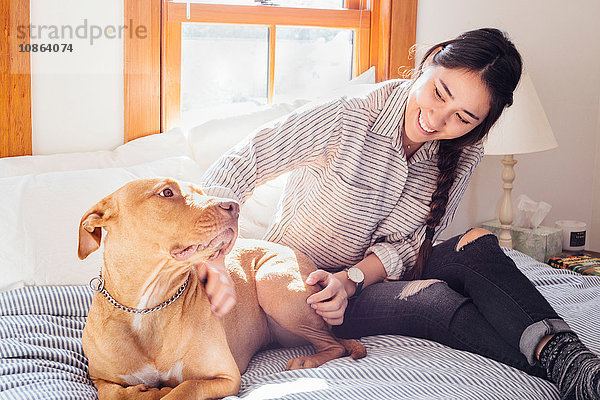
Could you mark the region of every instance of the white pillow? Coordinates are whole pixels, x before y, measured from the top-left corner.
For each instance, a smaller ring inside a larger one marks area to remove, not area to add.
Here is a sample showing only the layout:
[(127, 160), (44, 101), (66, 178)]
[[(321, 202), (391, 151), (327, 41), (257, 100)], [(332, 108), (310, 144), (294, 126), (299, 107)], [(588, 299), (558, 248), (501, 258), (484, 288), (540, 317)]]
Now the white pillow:
[(0, 159), (0, 178), (59, 171), (65, 171), (104, 168), (124, 167), (175, 156), (192, 156), (186, 137), (180, 127), (161, 134), (151, 135), (133, 140), (110, 151), (81, 152), (4, 158)]
[(292, 103), (284, 103), (271, 105), (254, 112), (229, 117), (210, 120), (200, 125), (189, 129), (188, 134), (188, 140), (195, 160), (201, 168), (205, 170), (223, 154), (265, 123), (275, 120), (290, 113), (301, 106), (309, 102), (308, 100), (298, 100)]
[(113, 168), (57, 172), (0, 179), (0, 291), (26, 285), (64, 285), (87, 284), (98, 272), (102, 262), (102, 249), (93, 253), (82, 262), (77, 256), (78, 230), (79, 222), (84, 213), (101, 199), (126, 183), (139, 178), (166, 176), (197, 183), (201, 179), (202, 171), (193, 160), (187, 157), (174, 157), (124, 168)]
[(376, 83), (376, 74), (375, 67), (373, 66), (366, 71), (354, 78), (348, 83), (353, 84), (372, 84)]
[(273, 218), (273, 215), (278, 206), (284, 186), (287, 180), (288, 174), (286, 173), (256, 188), (252, 195), (241, 208), (239, 220), (239, 238), (263, 239), (267, 231), (269, 225)]

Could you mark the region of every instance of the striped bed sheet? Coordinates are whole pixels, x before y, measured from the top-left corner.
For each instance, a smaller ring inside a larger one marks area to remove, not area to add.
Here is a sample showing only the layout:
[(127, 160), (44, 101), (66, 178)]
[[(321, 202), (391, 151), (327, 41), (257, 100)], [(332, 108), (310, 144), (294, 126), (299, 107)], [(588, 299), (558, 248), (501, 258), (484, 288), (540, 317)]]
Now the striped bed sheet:
[[(255, 355), (242, 379), (242, 387), (238, 396), (230, 396), (226, 400), (279, 398), (290, 399), (516, 399), (558, 399), (558, 393), (552, 384), (542, 379), (530, 376), (516, 369), (471, 353), (455, 350), (431, 341), (394, 335), (362, 337), (361, 342), (368, 348), (368, 357), (357, 361), (346, 358), (333, 360), (318, 368), (294, 371), (284, 371), (287, 359), (312, 353), (312, 346), (266, 350)], [(87, 374), (87, 361), (82, 351), (81, 336), (92, 294), (86, 286), (48, 286), (22, 288), (0, 294), (0, 399), (96, 399), (96, 392)], [(595, 351), (600, 352), (600, 277), (578, 275), (570, 271), (554, 269), (514, 250), (505, 250), (566, 321), (578, 332), (583, 341)]]

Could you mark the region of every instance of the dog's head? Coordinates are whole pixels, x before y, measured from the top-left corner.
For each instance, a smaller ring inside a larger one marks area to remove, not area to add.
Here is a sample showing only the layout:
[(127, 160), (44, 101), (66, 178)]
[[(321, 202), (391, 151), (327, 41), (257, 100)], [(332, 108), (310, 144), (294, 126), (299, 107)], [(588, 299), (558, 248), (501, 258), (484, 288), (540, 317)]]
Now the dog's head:
[(233, 201), (207, 196), (197, 187), (188, 183), (166, 178), (162, 179), (142, 179), (130, 182), (100, 201), (86, 212), (80, 221), (78, 253), (79, 258), (83, 259), (99, 248), (102, 238), (102, 227), (107, 231), (104, 250), (106, 254), (132, 261), (159, 263), (173, 265), (191, 264), (199, 262), (219, 261), (232, 249), (238, 232), (239, 205)]

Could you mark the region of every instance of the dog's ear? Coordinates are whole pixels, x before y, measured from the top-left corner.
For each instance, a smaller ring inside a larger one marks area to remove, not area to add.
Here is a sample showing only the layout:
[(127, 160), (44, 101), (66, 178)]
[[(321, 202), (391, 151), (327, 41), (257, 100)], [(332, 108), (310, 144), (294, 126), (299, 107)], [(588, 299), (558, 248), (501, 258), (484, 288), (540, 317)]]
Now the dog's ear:
[(105, 227), (110, 220), (116, 216), (116, 210), (115, 203), (111, 195), (100, 201), (86, 212), (82, 218), (79, 227), (78, 250), (78, 257), (82, 260), (100, 247), (102, 236), (102, 227)]

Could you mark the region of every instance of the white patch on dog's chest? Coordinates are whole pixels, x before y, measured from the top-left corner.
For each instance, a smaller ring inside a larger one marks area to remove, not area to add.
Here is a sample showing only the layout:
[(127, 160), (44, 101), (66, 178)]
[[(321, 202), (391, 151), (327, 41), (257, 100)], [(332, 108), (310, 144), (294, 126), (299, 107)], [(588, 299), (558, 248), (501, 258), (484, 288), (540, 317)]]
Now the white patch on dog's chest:
[(162, 383), (166, 382), (172, 379), (176, 380), (178, 384), (183, 383), (183, 376), (182, 372), (183, 368), (183, 362), (177, 361), (168, 372), (162, 372), (156, 369), (153, 365), (147, 364), (140, 370), (128, 375), (122, 375), (120, 376), (128, 385), (133, 386), (143, 384), (149, 387), (160, 387)]
[[(144, 316), (143, 314), (135, 314), (133, 318), (132, 326), (135, 332), (141, 330), (142, 326), (142, 320)], [(149, 301), (150, 300), (151, 290), (148, 290), (148, 291), (144, 293), (137, 307), (139, 309), (144, 309), (146, 308)]]

